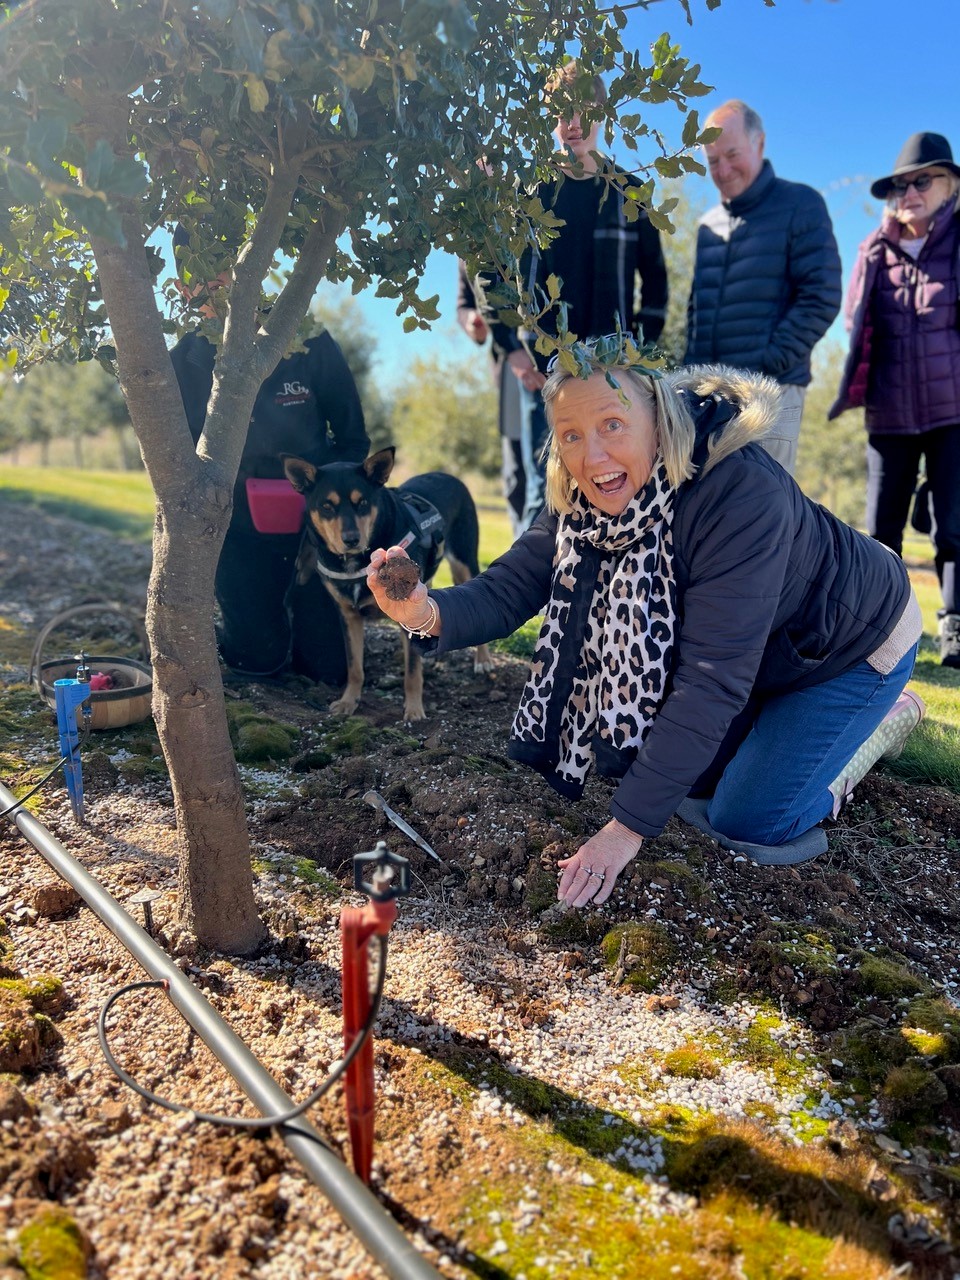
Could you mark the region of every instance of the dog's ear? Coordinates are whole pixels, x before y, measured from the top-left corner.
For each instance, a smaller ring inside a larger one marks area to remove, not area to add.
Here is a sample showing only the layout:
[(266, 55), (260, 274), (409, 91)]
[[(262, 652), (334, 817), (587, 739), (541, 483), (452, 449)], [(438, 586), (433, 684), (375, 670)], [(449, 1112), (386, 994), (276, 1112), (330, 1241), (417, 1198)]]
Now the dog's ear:
[(286, 476), (294, 489), (301, 493), (307, 493), (313, 486), (316, 480), (317, 469), (315, 465), (294, 455), (280, 454)]
[(386, 485), (394, 465), (396, 449), (392, 445), (369, 456), (362, 465), (365, 473), (370, 482), (381, 487)]

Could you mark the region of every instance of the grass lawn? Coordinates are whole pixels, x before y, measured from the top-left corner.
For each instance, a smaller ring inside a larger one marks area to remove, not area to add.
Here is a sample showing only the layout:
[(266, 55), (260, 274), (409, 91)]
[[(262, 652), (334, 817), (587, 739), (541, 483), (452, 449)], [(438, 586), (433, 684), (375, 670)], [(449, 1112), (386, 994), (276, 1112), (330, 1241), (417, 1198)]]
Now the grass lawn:
[(139, 541), (148, 541), (152, 534), (154, 506), (153, 492), (145, 472), (95, 471), (61, 467), (28, 467), (14, 466), (0, 470), (0, 498), (31, 504), (51, 513), (93, 525)]

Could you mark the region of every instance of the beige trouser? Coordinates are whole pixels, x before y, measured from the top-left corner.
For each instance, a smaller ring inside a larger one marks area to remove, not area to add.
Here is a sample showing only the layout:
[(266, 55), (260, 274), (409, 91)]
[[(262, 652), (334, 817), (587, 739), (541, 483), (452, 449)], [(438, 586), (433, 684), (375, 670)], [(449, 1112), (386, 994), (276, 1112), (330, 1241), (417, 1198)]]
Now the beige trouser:
[(780, 410), (769, 434), (760, 441), (762, 446), (789, 474), (793, 475), (796, 461), (799, 434), (806, 389), (799, 386), (781, 384)]

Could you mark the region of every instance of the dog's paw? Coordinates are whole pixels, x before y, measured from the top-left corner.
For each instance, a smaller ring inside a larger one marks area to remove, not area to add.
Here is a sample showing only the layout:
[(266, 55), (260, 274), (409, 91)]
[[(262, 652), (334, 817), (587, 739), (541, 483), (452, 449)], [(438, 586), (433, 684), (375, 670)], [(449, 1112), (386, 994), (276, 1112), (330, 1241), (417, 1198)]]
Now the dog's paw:
[(486, 645), (481, 645), (475, 650), (474, 665), (474, 671), (477, 675), (491, 672), (494, 668), (494, 664), (492, 656)]
[(406, 701), (404, 705), (404, 713), (403, 718), (405, 722), (415, 722), (425, 720), (426, 714), (423, 706), (422, 699), (417, 701)]
[(357, 706), (359, 699), (355, 697), (342, 696), (334, 701), (329, 705), (329, 709), (332, 714), (339, 716), (348, 716), (354, 713)]

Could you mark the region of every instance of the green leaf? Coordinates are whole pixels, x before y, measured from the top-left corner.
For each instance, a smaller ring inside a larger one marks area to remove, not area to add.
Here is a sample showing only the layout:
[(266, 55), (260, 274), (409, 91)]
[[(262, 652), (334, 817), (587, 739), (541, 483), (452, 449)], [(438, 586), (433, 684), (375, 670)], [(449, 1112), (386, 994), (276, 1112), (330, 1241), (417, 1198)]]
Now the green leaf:
[(198, 79), (198, 85), (202, 93), (215, 99), (219, 99), (225, 90), (227, 82), (224, 76), (219, 73), (212, 64), (205, 63)]
[(7, 169), (7, 178), (10, 190), (15, 203), (34, 206), (40, 203), (42, 198), (42, 188), (40, 183), (34, 175), (27, 169), (10, 163)]
[(342, 79), (352, 89), (363, 91), (367, 90), (373, 82), (376, 71), (376, 63), (373, 58), (348, 55), (344, 60), (340, 72)]
[(91, 235), (103, 238), (124, 247), (126, 242), (122, 232), (121, 220), (118, 211), (108, 205), (104, 199), (97, 195), (87, 196), (78, 192), (61, 197), (63, 203)]
[(682, 133), (682, 142), (685, 147), (692, 147), (697, 144), (699, 133), (699, 119), (698, 112), (695, 110), (690, 112), (685, 122)]
[(555, 274), (550, 274), (547, 279), (546, 284), (548, 295), (551, 301), (554, 302), (560, 297), (561, 282)]
[(43, 173), (53, 173), (61, 170), (58, 157), (66, 143), (68, 131), (68, 124), (65, 117), (57, 115), (45, 115), (31, 122), (27, 129), (25, 148), (27, 156)]
[(15, 368), (18, 358), (18, 350), (14, 347), (10, 347), (3, 353), (2, 362), (6, 369), (11, 370)]
[(103, 189), (113, 194), (126, 197), (135, 197), (143, 193), (149, 184), (149, 180), (143, 166), (133, 158), (124, 158), (116, 161), (103, 184)]
[(403, 332), (410, 333), (419, 327), (419, 320), (414, 316), (406, 316), (403, 321)]
[(234, 40), (236, 50), (245, 69), (258, 74), (264, 69), (264, 51), (266, 43), (266, 34), (262, 26), (249, 10), (244, 9), (234, 14), (228, 25)]

